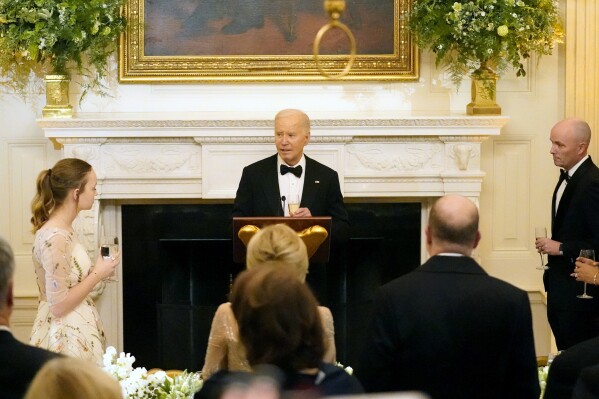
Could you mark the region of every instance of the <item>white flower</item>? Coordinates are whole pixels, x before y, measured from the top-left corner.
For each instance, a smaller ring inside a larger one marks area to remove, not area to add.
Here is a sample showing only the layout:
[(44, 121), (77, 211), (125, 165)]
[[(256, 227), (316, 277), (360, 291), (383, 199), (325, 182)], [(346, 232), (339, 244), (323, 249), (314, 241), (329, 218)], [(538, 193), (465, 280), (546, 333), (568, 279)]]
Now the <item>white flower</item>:
[(152, 399), (158, 397), (168, 399), (188, 399), (203, 386), (200, 373), (189, 373), (185, 371), (180, 375), (173, 378), (168, 377), (164, 371), (159, 371), (149, 375), (144, 367), (133, 368), (133, 363), (136, 357), (121, 352), (117, 358), (115, 347), (108, 347), (103, 357), (103, 370), (119, 381), (124, 399)]

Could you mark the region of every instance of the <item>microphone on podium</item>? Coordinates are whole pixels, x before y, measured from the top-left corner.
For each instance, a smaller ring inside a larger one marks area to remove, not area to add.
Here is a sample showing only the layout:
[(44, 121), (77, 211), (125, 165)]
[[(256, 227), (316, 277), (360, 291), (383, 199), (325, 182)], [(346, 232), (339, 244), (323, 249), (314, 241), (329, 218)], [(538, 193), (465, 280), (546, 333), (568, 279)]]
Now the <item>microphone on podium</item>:
[(283, 203), (283, 212), (285, 215), (285, 204), (286, 198), (283, 194), (283, 196), (281, 196), (281, 200)]

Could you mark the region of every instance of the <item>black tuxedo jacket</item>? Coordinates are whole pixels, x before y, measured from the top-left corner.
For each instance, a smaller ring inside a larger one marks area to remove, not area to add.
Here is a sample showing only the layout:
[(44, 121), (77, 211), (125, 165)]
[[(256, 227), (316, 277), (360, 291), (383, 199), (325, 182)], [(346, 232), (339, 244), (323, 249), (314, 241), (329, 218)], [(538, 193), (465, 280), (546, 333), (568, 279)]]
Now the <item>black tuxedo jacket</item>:
[(424, 391), (433, 398), (453, 399), (478, 398), (492, 399), (521, 398), (538, 399), (540, 393), (533, 337), (530, 302), (525, 292), (505, 282), (490, 276), (470, 257), (435, 256), (414, 271), (396, 279), (382, 287), (377, 294), (371, 325), (355, 373), (367, 392), (381, 392), (407, 390)]
[[(549, 371), (544, 399), (572, 399), (575, 385), (583, 369), (593, 366), (599, 365), (599, 336), (572, 346), (564, 351), (554, 359)], [(599, 391), (599, 373), (591, 371), (586, 372), (582, 384), (592, 381), (596, 392)]]
[[(580, 300), (575, 296), (582, 293), (582, 283), (576, 281), (569, 275), (573, 272), (575, 259), (579, 256), (580, 249), (594, 249), (598, 258), (599, 254), (599, 170), (589, 157), (576, 171), (566, 186), (556, 213), (552, 212), (552, 239), (563, 243), (563, 256), (548, 256), (548, 263), (549, 269), (545, 271), (544, 276), (545, 289), (548, 293), (550, 303), (557, 309), (567, 310), (588, 311), (599, 310), (599, 289), (591, 284), (587, 288), (587, 292), (595, 298), (591, 300)], [(555, 203), (556, 188), (551, 203)]]
[[(254, 163), (244, 168), (234, 203), (233, 216), (283, 216), (284, 212), (278, 183), (277, 154)], [(348, 233), (348, 215), (344, 205), (337, 172), (330, 168), (306, 156), (306, 162), (305, 175), (300, 207), (305, 207), (311, 210), (312, 216), (331, 216), (333, 225), (331, 236), (332, 240), (346, 240)]]
[(573, 394), (570, 399), (599, 399), (599, 362), (595, 365), (587, 368), (582, 369), (579, 377), (574, 387)]
[(22, 343), (13, 337), (9, 331), (0, 330), (0, 396), (4, 399), (21, 399), (25, 394), (26, 390), (38, 371), (46, 361), (58, 356), (58, 354)]

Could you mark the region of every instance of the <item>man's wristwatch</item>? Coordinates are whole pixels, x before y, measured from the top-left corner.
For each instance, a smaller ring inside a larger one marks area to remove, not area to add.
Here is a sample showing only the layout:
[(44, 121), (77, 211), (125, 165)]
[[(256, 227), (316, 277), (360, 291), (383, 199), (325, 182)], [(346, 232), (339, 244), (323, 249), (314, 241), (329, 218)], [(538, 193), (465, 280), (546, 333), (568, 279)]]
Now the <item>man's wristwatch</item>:
[(559, 245), (559, 249), (560, 255), (563, 255), (563, 243), (560, 243)]

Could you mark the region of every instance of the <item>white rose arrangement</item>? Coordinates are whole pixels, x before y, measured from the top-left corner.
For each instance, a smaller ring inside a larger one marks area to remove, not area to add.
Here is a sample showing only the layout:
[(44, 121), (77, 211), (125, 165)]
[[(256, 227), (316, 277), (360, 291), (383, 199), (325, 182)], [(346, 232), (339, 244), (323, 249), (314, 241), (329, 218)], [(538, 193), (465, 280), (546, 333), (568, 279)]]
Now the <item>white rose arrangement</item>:
[(163, 371), (159, 371), (154, 373), (150, 373), (143, 367), (134, 368), (135, 357), (127, 353), (121, 352), (117, 357), (117, 352), (115, 348), (111, 346), (107, 348), (103, 358), (103, 370), (115, 378), (120, 383), (122, 390), (124, 399), (186, 399), (193, 398), (194, 394), (202, 387), (201, 373), (192, 373), (185, 371), (180, 375), (174, 377), (170, 377)]

